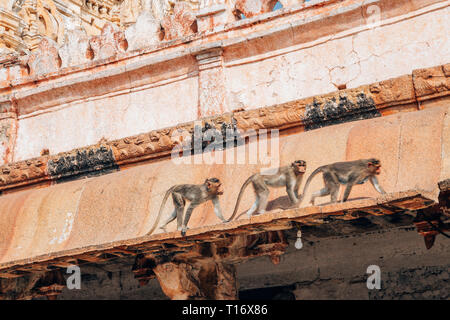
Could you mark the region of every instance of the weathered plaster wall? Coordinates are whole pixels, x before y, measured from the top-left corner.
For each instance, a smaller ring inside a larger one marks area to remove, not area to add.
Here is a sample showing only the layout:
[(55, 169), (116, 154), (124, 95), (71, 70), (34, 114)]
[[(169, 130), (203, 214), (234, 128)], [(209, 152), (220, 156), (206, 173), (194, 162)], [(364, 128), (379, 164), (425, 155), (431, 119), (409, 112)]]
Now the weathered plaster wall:
[[(18, 116), (17, 141), (11, 153), (11, 161), (18, 161), (38, 156), (43, 149), (49, 149), (52, 154), (95, 143), (104, 138), (108, 140), (194, 120), (202, 116), (218, 114), (240, 108), (252, 109), (333, 91), (339, 86), (352, 87), (410, 73), (413, 69), (448, 63), (449, 38), (444, 36), (449, 28), (449, 7), (446, 1), (432, 1), (394, 4), (386, 1), (377, 2), (381, 9), (381, 24), (371, 29), (366, 14), (367, 7), (350, 0), (299, 12), (297, 17), (287, 10), (278, 16), (275, 12), (255, 18), (255, 26), (248, 26), (246, 20), (236, 22), (234, 27), (223, 33), (216, 30), (190, 42), (177, 42), (161, 45), (141, 53), (128, 53), (118, 52), (117, 56), (76, 67), (67, 68), (51, 77), (40, 76), (39, 80), (30, 81), (23, 70), (17, 67), (2, 69), (4, 97), (1, 104), (16, 109)], [(200, 59), (203, 50), (212, 47), (224, 48), (213, 68)]]
[[(433, 248), (426, 251), (422, 239), (413, 228), (400, 228), (347, 236), (304, 239), (304, 246), (302, 250), (296, 250), (293, 245), (294, 239), (291, 239), (287, 253), (283, 255), (280, 264), (275, 265), (266, 257), (257, 258), (237, 265), (237, 278), (240, 292), (245, 291), (245, 296), (249, 296), (249, 290), (282, 286), (290, 286), (297, 289), (293, 290), (297, 300), (318, 299), (448, 299), (450, 295), (450, 253), (450, 241), (439, 236)], [(72, 290), (64, 289), (57, 299), (167, 299), (155, 278), (146, 285), (140, 288), (131, 271), (132, 264), (122, 264), (120, 265), (109, 265), (101, 269), (86, 266), (81, 268), (82, 278), (81, 290)], [(368, 275), (366, 271), (368, 266), (375, 264), (381, 268), (381, 290), (368, 290), (366, 284)], [(253, 292), (253, 298), (262, 298), (257, 292)]]
[(119, 94), (113, 94), (106, 97), (92, 97), (76, 103), (37, 115), (20, 117), (15, 154), (15, 160), (28, 159), (40, 154), (42, 149), (48, 148), (52, 154), (97, 143), (101, 139), (116, 139), (189, 121), (197, 118), (198, 108), (198, 80), (195, 76), (176, 81), (171, 81), (167, 84), (157, 83), (145, 88), (136, 88), (132, 91), (128, 90)]
[[(328, 35), (305, 43), (294, 37), (296, 33), (302, 33), (301, 27), (291, 35), (278, 40), (275, 36), (263, 39), (258, 43), (249, 43), (247, 50), (253, 53), (251, 57), (240, 48), (230, 48), (225, 54), (227, 82), (230, 109), (243, 108), (257, 108), (286, 102), (297, 99), (335, 91), (341, 85), (351, 88), (411, 73), (414, 69), (427, 67), (448, 62), (450, 54), (450, 38), (444, 36), (450, 27), (450, 7), (414, 16), (407, 15), (397, 17), (390, 23), (382, 22), (380, 26), (368, 30), (356, 31), (350, 29), (338, 34)], [(314, 29), (307, 28), (304, 32), (314, 33)], [(285, 46), (285, 42), (289, 42), (291, 46)], [(330, 21), (324, 20), (324, 24)]]
[[(153, 225), (165, 191), (175, 184), (186, 183), (202, 183), (205, 178), (214, 176), (221, 179), (226, 193), (220, 198), (225, 217), (230, 217), (241, 185), (249, 175), (267, 166), (259, 164), (210, 164), (201, 161), (197, 164), (179, 164), (167, 159), (98, 177), (73, 181), (44, 188), (27, 190), (3, 195), (0, 199), (0, 263), (32, 257), (43, 254), (133, 238), (145, 235)], [(379, 181), (388, 193), (418, 189), (437, 194), (442, 170), (442, 143), (450, 138), (442, 135), (443, 120), (448, 116), (449, 107), (442, 106), (410, 113), (402, 113), (389, 116), (331, 126), (322, 129), (282, 136), (279, 145), (280, 164), (285, 165), (297, 159), (307, 160), (308, 166), (306, 177), (319, 166), (333, 162), (373, 157), (379, 157), (383, 166)], [(189, 224), (190, 228), (216, 224), (220, 221), (212, 212), (212, 205), (208, 203), (197, 208)], [(268, 210), (280, 209), (288, 205), (284, 190), (278, 189), (271, 192)], [(354, 188), (349, 198), (374, 197), (378, 195), (368, 183)], [(244, 195), (237, 218), (243, 218), (254, 200), (252, 192), (248, 190)], [(319, 176), (313, 180), (302, 206), (307, 206), (311, 192), (322, 188), (323, 183)], [(168, 203), (162, 219), (173, 210)], [(328, 202), (330, 198), (324, 197), (318, 203)], [(174, 222), (166, 230), (175, 231)], [(192, 161), (192, 156), (184, 159)], [(158, 228), (155, 233), (162, 232)]]

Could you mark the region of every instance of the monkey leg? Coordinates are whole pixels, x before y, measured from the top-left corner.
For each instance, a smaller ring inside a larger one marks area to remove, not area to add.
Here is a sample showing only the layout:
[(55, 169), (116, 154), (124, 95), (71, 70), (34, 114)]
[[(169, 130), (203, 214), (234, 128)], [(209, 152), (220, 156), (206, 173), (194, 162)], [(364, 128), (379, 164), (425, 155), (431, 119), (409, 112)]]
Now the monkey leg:
[(297, 205), (299, 200), (297, 194), (298, 196), (298, 190), (297, 192), (293, 189), (295, 189), (295, 186), (289, 185), (286, 186), (286, 191), (290, 200), (290, 205), (293, 206)]
[(353, 185), (351, 184), (347, 184), (343, 197), (342, 202), (348, 201), (347, 200), (348, 198), (352, 189)]
[(332, 173), (327, 172), (323, 174), (323, 178), (326, 188), (329, 190), (329, 194), (331, 194), (331, 203), (333, 203), (337, 202), (338, 197), (339, 193), (339, 188), (340, 184), (338, 179), (336, 175)]
[(166, 231), (165, 229), (167, 225), (168, 224), (177, 218), (177, 210), (175, 209), (168, 218), (163, 224), (160, 228), (160, 229), (164, 229), (162, 230)]
[(177, 230), (181, 230), (182, 228), (183, 216), (184, 210), (184, 206), (180, 208), (178, 208), (176, 209), (177, 225)]
[(265, 191), (260, 194), (259, 205), (257, 212), (261, 214), (265, 213), (265, 211), (267, 207), (268, 201), (268, 197), (270, 192), (267, 188)]
[(184, 236), (186, 234), (187, 226), (188, 223), (191, 215), (193, 211), (198, 205), (199, 204), (195, 204), (191, 203), (188, 208), (185, 215), (185, 219), (181, 229), (181, 234)]
[(267, 206), (268, 198), (270, 192), (266, 184), (262, 178), (263, 177), (256, 177), (252, 182), (254, 189), (254, 190), (256, 197), (255, 203), (252, 206), (247, 213), (248, 219), (252, 216), (255, 211), (261, 214), (264, 213)]
[(328, 188), (326, 187), (317, 192), (313, 193), (311, 198), (310, 203), (313, 205), (315, 205), (315, 198), (318, 197), (322, 197), (330, 194), (330, 192)]
[[(186, 202), (182, 195), (180, 193), (174, 192), (172, 194), (173, 202), (175, 209), (177, 221), (177, 230), (181, 230), (182, 224), (183, 215)], [(174, 217), (173, 219), (170, 221), (173, 221)]]
[(247, 215), (249, 219), (252, 215), (257, 209), (259, 205), (259, 197), (257, 196), (255, 201), (252, 206), (247, 212)]

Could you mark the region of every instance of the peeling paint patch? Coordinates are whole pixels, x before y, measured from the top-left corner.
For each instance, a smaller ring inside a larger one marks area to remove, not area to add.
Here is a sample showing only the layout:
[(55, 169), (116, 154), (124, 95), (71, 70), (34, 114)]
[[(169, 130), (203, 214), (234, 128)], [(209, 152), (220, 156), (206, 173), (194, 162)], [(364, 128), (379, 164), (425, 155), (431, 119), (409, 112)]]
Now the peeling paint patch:
[(67, 240), (68, 239), (72, 229), (74, 221), (75, 215), (71, 212), (67, 212), (67, 216), (65, 220), (64, 226), (62, 232), (59, 237), (56, 235), (57, 231), (57, 228), (53, 229), (53, 232), (55, 235), (49, 243), (51, 245), (56, 243), (60, 244)]

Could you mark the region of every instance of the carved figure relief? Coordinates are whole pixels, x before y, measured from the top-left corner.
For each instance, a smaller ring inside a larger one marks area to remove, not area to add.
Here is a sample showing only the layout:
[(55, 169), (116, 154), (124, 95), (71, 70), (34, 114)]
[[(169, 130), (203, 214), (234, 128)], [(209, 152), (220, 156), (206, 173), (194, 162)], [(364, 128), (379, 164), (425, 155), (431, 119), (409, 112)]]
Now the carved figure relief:
[(25, 41), (30, 47), (32, 50), (36, 48), (40, 38), (43, 36), (55, 41), (59, 44), (63, 44), (64, 32), (64, 26), (61, 14), (60, 14), (52, 0), (23, 0), (23, 2), (18, 1), (13, 4), (13, 10), (17, 10), (19, 16), (24, 20), (25, 24), (23, 32), (23, 37)]
[(123, 32), (118, 30), (116, 26), (111, 23), (106, 23), (102, 30), (101, 35), (92, 37), (89, 41), (89, 47), (93, 54), (93, 59), (104, 59), (112, 56), (117, 54), (118, 52), (122, 52), (126, 51), (128, 47), (128, 43)]
[(183, 2), (177, 2), (174, 7), (173, 14), (165, 16), (161, 23), (165, 33), (164, 40), (170, 40), (179, 38), (190, 35), (196, 32), (196, 18), (189, 5)]
[(39, 44), (37, 50), (32, 54), (30, 56), (27, 63), (30, 69), (30, 74), (35, 75), (40, 75), (53, 72), (58, 70), (61, 66), (62, 62), (58, 52), (57, 45), (53, 40), (47, 38), (43, 38)]

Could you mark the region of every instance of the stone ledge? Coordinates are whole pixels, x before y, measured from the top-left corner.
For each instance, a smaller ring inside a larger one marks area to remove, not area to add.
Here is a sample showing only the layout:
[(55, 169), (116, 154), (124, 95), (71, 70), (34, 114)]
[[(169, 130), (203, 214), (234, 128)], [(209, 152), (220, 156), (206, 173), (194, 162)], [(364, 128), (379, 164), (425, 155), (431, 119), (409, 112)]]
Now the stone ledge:
[(31, 272), (41, 272), (69, 266), (74, 263), (80, 264), (87, 263), (97, 263), (128, 256), (134, 256), (141, 253), (147, 254), (162, 251), (169, 252), (187, 248), (196, 244), (204, 242), (214, 242), (224, 240), (227, 236), (243, 234), (247, 235), (270, 231), (276, 231), (289, 229), (293, 228), (292, 221), (306, 225), (315, 225), (325, 223), (325, 218), (329, 216), (344, 220), (352, 220), (368, 214), (376, 216), (426, 208), (436, 203), (431, 199), (432, 195), (426, 192), (412, 190), (410, 191), (387, 194), (379, 198), (358, 200), (335, 204), (277, 211), (255, 216), (250, 219), (244, 219), (197, 228), (189, 229), (185, 237), (179, 232), (171, 232), (149, 235), (137, 238), (51, 253), (26, 259), (8, 262), (0, 264), (0, 278), (15, 278), (23, 276)]
[(242, 134), (250, 130), (269, 129), (277, 129), (281, 130), (296, 127), (306, 131), (340, 123), (378, 117), (391, 114), (394, 106), (394, 112), (404, 112), (420, 109), (417, 104), (418, 100), (423, 101), (449, 95), (449, 64), (415, 71), (411, 74), (352, 89), (341, 90), (328, 94), (298, 100), (274, 106), (244, 111), (239, 111), (203, 119), (112, 141), (108, 141), (58, 154), (40, 157), (4, 165), (0, 167), (0, 192), (45, 181), (56, 181), (62, 178), (74, 178), (88, 174), (100, 174), (115, 170), (122, 166), (147, 160), (169, 156), (172, 149), (182, 141), (177, 132), (193, 135), (194, 124), (199, 122), (204, 130), (213, 127), (220, 131), (227, 128), (237, 130)]

